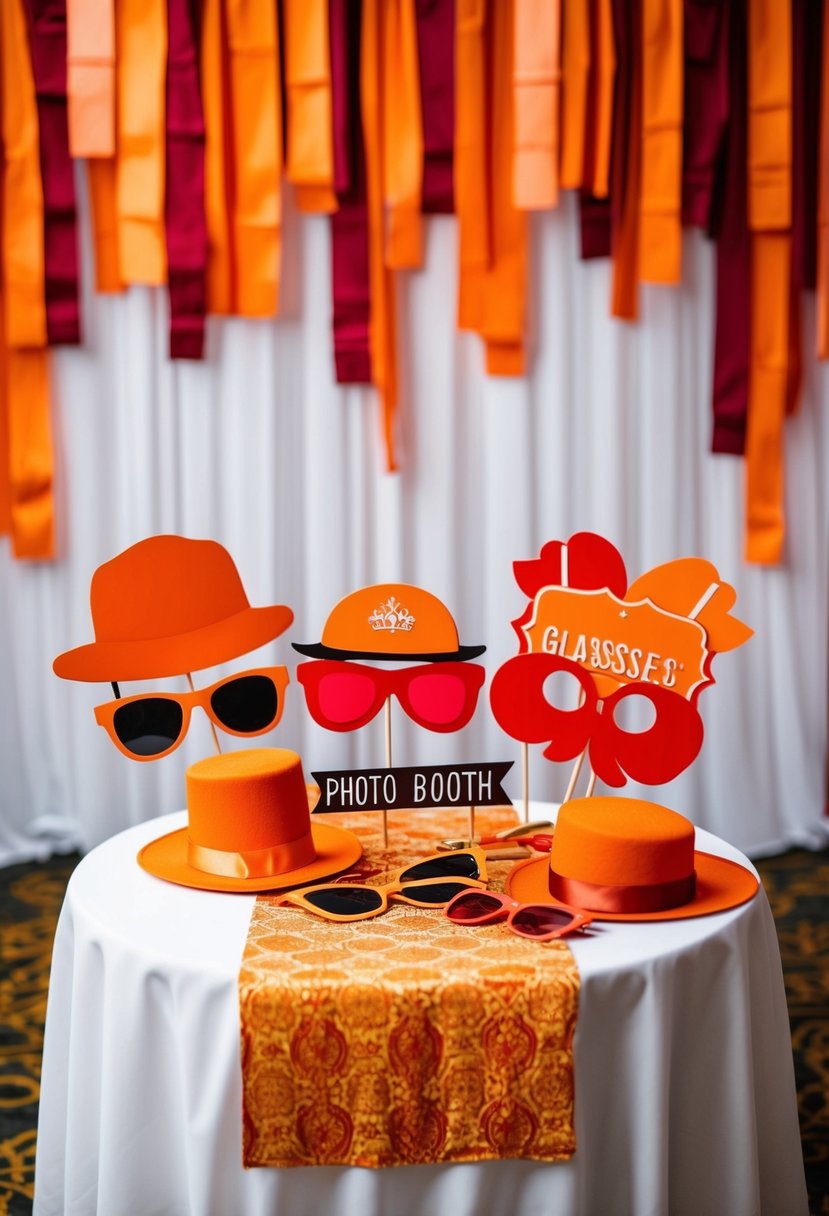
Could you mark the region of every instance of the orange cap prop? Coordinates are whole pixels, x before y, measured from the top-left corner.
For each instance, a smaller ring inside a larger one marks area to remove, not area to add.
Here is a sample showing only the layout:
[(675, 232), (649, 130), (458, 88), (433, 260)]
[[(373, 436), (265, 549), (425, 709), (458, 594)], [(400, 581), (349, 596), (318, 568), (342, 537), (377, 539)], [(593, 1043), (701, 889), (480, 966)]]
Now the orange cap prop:
[(290, 750), (262, 748), (211, 756), (190, 766), (186, 772), (188, 815), (188, 826), (150, 842), (137, 854), (140, 866), (155, 876), (183, 886), (216, 891), (253, 892), (304, 885), (350, 867), (362, 854), (360, 842), (350, 831), (312, 821), (300, 757)]
[(436, 596), (418, 587), (396, 583), (369, 586), (353, 592), (340, 601), (330, 613), (323, 630), (321, 642), (312, 644), (293, 643), (294, 649), (313, 658), (362, 659), (377, 661), (454, 661), (472, 659), (486, 650), (484, 645), (460, 645), (456, 625), (450, 612)]
[(508, 894), (521, 902), (551, 901), (582, 908), (593, 913), (594, 919), (612, 921), (641, 921), (683, 919), (727, 910), (751, 899), (760, 885), (753, 874), (737, 862), (695, 850), (695, 826), (679, 813), (645, 800), (602, 796), (566, 801), (559, 811), (549, 856), (517, 864), (508, 878)]
[(95, 641), (59, 655), (52, 668), (59, 677), (81, 681), (117, 681), (166, 677), (207, 668), (245, 654), (280, 635), (294, 621), (291, 609), (283, 605), (255, 608), (249, 604), (235, 564), (226, 549), (215, 541), (190, 539), (174, 535), (160, 535), (144, 539), (102, 565), (93, 574), (90, 596)]

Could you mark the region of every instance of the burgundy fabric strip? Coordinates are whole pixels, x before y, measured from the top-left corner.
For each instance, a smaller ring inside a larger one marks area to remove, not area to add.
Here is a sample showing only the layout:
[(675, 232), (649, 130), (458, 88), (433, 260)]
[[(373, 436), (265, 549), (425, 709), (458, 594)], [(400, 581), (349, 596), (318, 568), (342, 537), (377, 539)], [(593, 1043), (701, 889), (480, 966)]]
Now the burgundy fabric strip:
[(823, 6), (818, 3), (809, 3), (805, 7), (804, 110), (804, 154), (803, 177), (805, 226), (803, 242), (802, 261), (803, 287), (814, 290), (816, 286), (817, 264), (817, 225), (818, 163), (820, 140), (821, 51), (823, 32)]
[(712, 452), (743, 455), (748, 405), (750, 314), (750, 240), (747, 221), (747, 44), (746, 35), (747, 9), (746, 0), (730, 0), (729, 55), (729, 117), (724, 154), (721, 207), (716, 256), (716, 320), (713, 380), (713, 423)]
[[(586, 260), (611, 256), (611, 212), (609, 199), (597, 199), (586, 190), (581, 190), (579, 196), (580, 234), (580, 258)], [(590, 0), (590, 13), (591, 61), (585, 130), (583, 169), (582, 179), (584, 183), (593, 183), (596, 153), (595, 141), (596, 129), (595, 107), (596, 103), (596, 90), (595, 79), (599, 55), (598, 48), (598, 0)]]
[(49, 344), (78, 344), (81, 340), (77, 219), (73, 164), (69, 153), (67, 107), (66, 59), (67, 55), (66, 0), (24, 0), (35, 87), (40, 139), (40, 159), (44, 201), (45, 290), (47, 337)]
[(632, 57), (635, 45), (634, 16), (633, 7), (628, 0), (612, 0), (614, 39), (616, 47), (617, 65), (614, 86), (614, 103), (609, 191), (611, 216), (611, 249), (615, 234), (621, 226), (625, 195), (628, 143), (628, 134), (631, 118), (633, 86), (632, 71)]
[(424, 213), (452, 213), (454, 209), (454, 185), (453, 181), (455, 109), (454, 97), (455, 13), (454, 0), (417, 0), (416, 13), (424, 152), (422, 204)]
[(360, 103), (360, 33), (362, 9), (361, 0), (329, 0), (334, 146), (335, 187), (339, 207), (331, 216), (334, 356), (337, 383), (371, 383), (369, 242), (364, 149)]
[(168, 263), (170, 314), (170, 358), (203, 359), (205, 323), (207, 243), (204, 182), (205, 130), (200, 88), (196, 5), (189, 0), (167, 0), (168, 32), (168, 54), (166, 88), (166, 168), (165, 227)]
[(721, 154), (728, 120), (729, 92), (728, 68), (729, 0), (684, 0), (685, 64), (683, 147), (682, 214), (683, 223), (698, 226), (708, 231), (710, 227), (716, 164)]
[[(802, 302), (801, 295), (804, 284), (804, 269), (807, 219), (805, 210), (806, 202), (805, 184), (806, 56), (805, 38), (807, 30), (806, 17), (807, 0), (792, 0), (792, 173), (791, 264), (789, 280), (789, 353), (787, 370), (786, 409), (789, 414), (795, 411), (799, 401), (802, 378)], [(809, 3), (808, 7), (818, 7)]]

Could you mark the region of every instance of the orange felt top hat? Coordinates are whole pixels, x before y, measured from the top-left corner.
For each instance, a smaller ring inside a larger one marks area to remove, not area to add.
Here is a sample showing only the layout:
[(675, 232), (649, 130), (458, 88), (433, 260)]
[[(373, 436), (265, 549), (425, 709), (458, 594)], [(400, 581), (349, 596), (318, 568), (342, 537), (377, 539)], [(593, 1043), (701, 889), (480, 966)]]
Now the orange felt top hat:
[(307, 791), (299, 755), (286, 749), (256, 748), (210, 756), (187, 768), (188, 826), (150, 842), (138, 853), (138, 862), (146, 871), (171, 883), (204, 890), (252, 893), (306, 884), (349, 868), (363, 853), (358, 838), (347, 830), (311, 820)]
[(81, 681), (115, 681), (166, 677), (207, 668), (254, 650), (282, 633), (293, 622), (293, 612), (285, 605), (251, 608), (232, 558), (224, 547), (212, 540), (196, 540), (174, 535), (160, 535), (144, 539), (97, 568), (91, 580), (90, 597), (95, 641), (59, 655), (52, 666), (59, 677)]
[(518, 863), (508, 878), (508, 893), (518, 901), (562, 903), (592, 911), (596, 920), (639, 921), (684, 919), (727, 910), (750, 900), (758, 890), (759, 882), (749, 870), (736, 862), (696, 850), (694, 824), (676, 812), (644, 800), (602, 796), (566, 801), (559, 810), (549, 857)]
[(454, 661), (472, 659), (484, 652), (484, 645), (460, 645), (456, 625), (450, 612), (437, 597), (421, 588), (405, 584), (385, 583), (362, 588), (348, 595), (333, 608), (325, 624), (320, 642), (312, 644), (293, 644), (295, 650), (314, 658), (363, 659), (375, 661)]

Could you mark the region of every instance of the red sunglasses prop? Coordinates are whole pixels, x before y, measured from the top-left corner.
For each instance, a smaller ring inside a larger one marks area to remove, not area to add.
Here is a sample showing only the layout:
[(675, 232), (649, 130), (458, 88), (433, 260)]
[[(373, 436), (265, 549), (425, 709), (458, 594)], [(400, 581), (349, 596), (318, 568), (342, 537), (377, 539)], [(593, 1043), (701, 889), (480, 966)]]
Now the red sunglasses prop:
[(537, 941), (549, 941), (584, 928), (592, 922), (593, 917), (584, 911), (564, 905), (539, 903), (523, 904), (502, 893), (474, 889), (461, 892), (452, 899), (445, 908), (445, 914), (454, 923), (472, 926), (494, 923), (505, 919), (505, 927), (520, 936), (531, 938)]
[[(600, 697), (589, 672), (561, 656), (543, 653), (532, 653), (514, 656), (500, 667), (491, 682), (490, 699), (494, 717), (507, 734), (523, 743), (549, 742), (543, 754), (552, 761), (566, 761), (579, 756), (588, 745), (591, 768), (610, 787), (623, 787), (628, 777), (646, 784), (661, 784), (674, 778), (694, 760), (703, 743), (703, 722), (695, 707), (676, 693), (657, 685), (643, 682), (629, 683), (606, 697)], [(556, 671), (570, 673), (582, 689), (582, 704), (570, 711), (551, 705), (544, 693), (545, 680)], [(651, 727), (642, 731), (627, 731), (616, 722), (615, 711), (627, 698), (641, 696), (652, 704), (656, 717)]]
[(304, 688), (308, 710), (315, 721), (326, 729), (343, 732), (362, 727), (374, 718), (390, 695), (395, 695), (408, 716), (420, 726), (433, 731), (447, 733), (460, 729), (470, 721), (476, 707), (478, 694), (485, 678), (484, 666), (464, 662), (442, 662), (397, 669), (383, 669), (354, 662), (323, 659), (300, 664), (296, 670), (297, 679)]

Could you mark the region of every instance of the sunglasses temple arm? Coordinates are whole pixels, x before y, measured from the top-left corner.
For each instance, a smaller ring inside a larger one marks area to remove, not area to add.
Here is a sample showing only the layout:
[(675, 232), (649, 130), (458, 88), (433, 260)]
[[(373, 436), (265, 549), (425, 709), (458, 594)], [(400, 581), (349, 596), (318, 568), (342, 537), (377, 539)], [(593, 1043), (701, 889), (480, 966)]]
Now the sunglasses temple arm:
[[(216, 730), (215, 725), (208, 715), (208, 719), (213, 738), (214, 743), (217, 754), (221, 755), (222, 753)], [(187, 672), (185, 675), (191, 692), (195, 692), (195, 689), (191, 673)]]
[(110, 681), (111, 685), (115, 699), (120, 699), (120, 691), (118, 682), (114, 681)]

